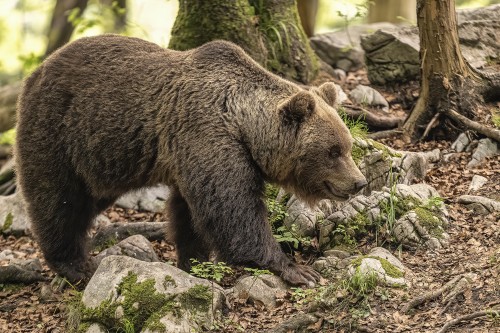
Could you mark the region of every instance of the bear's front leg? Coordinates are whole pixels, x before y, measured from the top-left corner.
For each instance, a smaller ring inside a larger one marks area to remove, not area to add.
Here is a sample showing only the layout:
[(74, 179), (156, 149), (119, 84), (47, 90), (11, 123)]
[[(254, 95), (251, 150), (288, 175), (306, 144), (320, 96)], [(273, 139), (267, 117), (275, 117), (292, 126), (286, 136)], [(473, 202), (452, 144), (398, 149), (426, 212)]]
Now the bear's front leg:
[(242, 160), (235, 160), (237, 154), (233, 153), (231, 162), (222, 160), (227, 164), (203, 163), (199, 162), (190, 169), (185, 169), (185, 181), (178, 184), (182, 196), (186, 201), (190, 209), (196, 234), (203, 235), (207, 243), (217, 252), (219, 260), (238, 265), (255, 266), (271, 271), (293, 285), (311, 285), (319, 280), (320, 275), (311, 268), (293, 263), (282, 250), (272, 234), (271, 228), (267, 218), (267, 209), (262, 199), (264, 183), (258, 171), (253, 168), (252, 164)]

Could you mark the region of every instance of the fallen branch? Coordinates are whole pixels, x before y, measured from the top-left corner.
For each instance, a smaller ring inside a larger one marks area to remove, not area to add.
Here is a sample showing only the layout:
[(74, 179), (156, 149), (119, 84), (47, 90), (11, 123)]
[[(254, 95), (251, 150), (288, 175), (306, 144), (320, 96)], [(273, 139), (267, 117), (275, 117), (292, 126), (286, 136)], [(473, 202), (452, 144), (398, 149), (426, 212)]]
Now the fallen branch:
[(420, 139), (421, 140), (425, 139), (429, 133), (432, 128), (434, 128), (434, 126), (438, 119), (440, 115), (439, 113), (436, 113), (431, 120), (427, 126), (423, 134)]
[(490, 315), (497, 314), (498, 316), (500, 309), (491, 309), (489, 310), (484, 310), (461, 316), (447, 322), (437, 333), (444, 333), (451, 327), (463, 321), (466, 321), (485, 316)]
[(384, 128), (393, 128), (398, 127), (406, 119), (402, 117), (395, 117), (379, 116), (360, 107), (351, 105), (343, 105), (345, 114), (351, 118), (356, 119), (361, 119), (365, 122), (371, 127)]
[(267, 333), (284, 333), (300, 331), (304, 328), (308, 326), (317, 322), (318, 318), (311, 314), (299, 314), (280, 324), (269, 330), (265, 331)]
[(26, 269), (21, 266), (17, 265), (9, 265), (7, 266), (0, 266), (0, 283), (20, 283), (29, 284), (34, 282), (47, 280), (40, 272)]
[(368, 134), (367, 137), (374, 140), (378, 140), (391, 137), (399, 136), (404, 133), (403, 132), (402, 130), (394, 129), (391, 130), (379, 131)]
[(113, 223), (102, 228), (98, 229), (92, 240), (92, 247), (95, 248), (103, 247), (107, 244), (118, 242), (133, 235), (142, 235), (150, 241), (164, 239), (167, 222), (131, 222), (127, 223), (117, 222), (118, 223)]
[(435, 299), (451, 290), (463, 276), (459, 275), (454, 278), (442, 287), (434, 291), (429, 292), (417, 297), (413, 299), (404, 306), (402, 310), (403, 313), (408, 313), (408, 311), (428, 301)]
[(496, 141), (500, 143), (500, 130), (495, 129), (481, 124), (475, 121), (473, 121), (462, 115), (450, 108), (443, 111), (447, 116), (456, 121), (461, 123), (467, 127)]

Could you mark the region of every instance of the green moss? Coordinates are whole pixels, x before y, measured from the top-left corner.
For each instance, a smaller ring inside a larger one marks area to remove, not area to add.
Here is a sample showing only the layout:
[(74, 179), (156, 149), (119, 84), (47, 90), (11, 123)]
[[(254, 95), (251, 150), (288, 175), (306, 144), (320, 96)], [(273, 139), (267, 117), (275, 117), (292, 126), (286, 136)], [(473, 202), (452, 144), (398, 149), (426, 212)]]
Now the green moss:
[(361, 264), (362, 260), (366, 258), (370, 258), (378, 260), (381, 264), (382, 267), (387, 275), (394, 278), (399, 278), (404, 277), (404, 272), (403, 272), (398, 268), (389, 262), (387, 259), (376, 256), (361, 256), (351, 261), (351, 263), (357, 270)]
[(169, 287), (177, 287), (177, 283), (175, 281), (170, 275), (166, 275), (164, 279), (164, 288), (167, 289)]
[(9, 212), (6, 217), (2, 228), (2, 231), (5, 232), (9, 229), (10, 229), (13, 223), (13, 215)]
[(206, 312), (209, 310), (212, 303), (213, 297), (212, 293), (209, 287), (204, 285), (196, 285), (180, 295), (179, 300), (182, 307), (190, 310), (194, 310), (200, 312)]
[(108, 239), (105, 242), (94, 247), (94, 250), (100, 252), (117, 244), (118, 243), (118, 239), (116, 237), (112, 237)]
[[(144, 327), (149, 327), (153, 330), (157, 330), (166, 329), (159, 320), (169, 312), (176, 314), (177, 303), (174, 299), (175, 296), (164, 295), (155, 291), (155, 279), (148, 279), (141, 282), (137, 282), (137, 275), (130, 272), (121, 282), (117, 287), (117, 293), (121, 296), (119, 301), (105, 300), (97, 308), (86, 308), (80, 300), (75, 307), (80, 313), (81, 318), (78, 326), (78, 331), (88, 323), (98, 323), (111, 332), (124, 332), (132, 330), (139, 333)], [(123, 315), (117, 318), (116, 314), (119, 307)]]
[(442, 223), (439, 217), (434, 214), (431, 210), (421, 207), (417, 207), (413, 210), (416, 214), (421, 225), (426, 228), (426, 229), (431, 235), (436, 237), (441, 238), (443, 234)]
[(355, 143), (352, 147), (352, 152), (351, 150), (352, 157), (356, 165), (359, 166), (361, 162), (362, 162), (364, 157), (367, 153), (367, 150), (364, 148)]
[(393, 152), (386, 146), (381, 143), (378, 142), (370, 139), (368, 139), (367, 142), (376, 149), (382, 152), (382, 155), (383, 159), (387, 159), (390, 157), (402, 157), (402, 155), (401, 153)]

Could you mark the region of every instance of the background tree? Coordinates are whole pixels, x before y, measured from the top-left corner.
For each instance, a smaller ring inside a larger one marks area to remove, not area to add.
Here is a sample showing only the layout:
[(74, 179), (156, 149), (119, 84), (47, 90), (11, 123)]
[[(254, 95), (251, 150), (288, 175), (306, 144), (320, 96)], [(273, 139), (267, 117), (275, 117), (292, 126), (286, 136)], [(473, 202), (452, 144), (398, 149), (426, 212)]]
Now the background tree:
[(319, 0), (297, 0), (298, 11), (302, 26), (307, 36), (310, 37), (314, 35), (315, 27), (319, 4)]
[(315, 76), (318, 68), (316, 56), (310, 46), (306, 35), (301, 26), (295, 0), (236, 0), (232, 1), (222, 0), (205, 1), (201, 0), (179, 0), (179, 11), (171, 35), (169, 48), (180, 50), (185, 50), (193, 48), (215, 39), (222, 39), (231, 41), (239, 45), (254, 59), (269, 69), (287, 78), (308, 84)]
[(81, 16), (88, 4), (88, 0), (57, 0), (53, 12), (48, 34), (48, 42), (44, 57), (46, 57), (54, 51), (68, 42), (72, 36), (75, 26), (68, 19), (68, 13), (73, 10), (77, 9), (76, 16)]
[(435, 128), (440, 124), (439, 129), (445, 137), (454, 137), (466, 128), (470, 128), (496, 140), (500, 142), (500, 131), (480, 124), (470, 120), (477, 117), (477, 112), (482, 96), (489, 98), (500, 97), (500, 79), (498, 75), (490, 75), (478, 72), (469, 65), (462, 55), (459, 45), (456, 14), (455, 9), (455, 0), (417, 0), (417, 21), (419, 30), (420, 42), (421, 76), (421, 87), (419, 99), (403, 127), (405, 136), (414, 140), (427, 135), (431, 129)]
[(400, 23), (404, 21), (415, 22), (416, 20), (416, 0), (371, 0), (370, 3), (367, 19), (368, 23), (381, 22), (387, 22)]

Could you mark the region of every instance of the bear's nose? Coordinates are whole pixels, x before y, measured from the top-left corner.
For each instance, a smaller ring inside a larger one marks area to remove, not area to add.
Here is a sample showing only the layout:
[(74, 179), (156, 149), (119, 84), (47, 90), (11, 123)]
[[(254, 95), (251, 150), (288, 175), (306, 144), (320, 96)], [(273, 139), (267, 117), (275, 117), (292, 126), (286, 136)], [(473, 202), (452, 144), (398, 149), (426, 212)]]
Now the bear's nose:
[(355, 183), (355, 189), (358, 191), (364, 188), (368, 184), (366, 180), (367, 179), (362, 179), (364, 180), (358, 181)]

